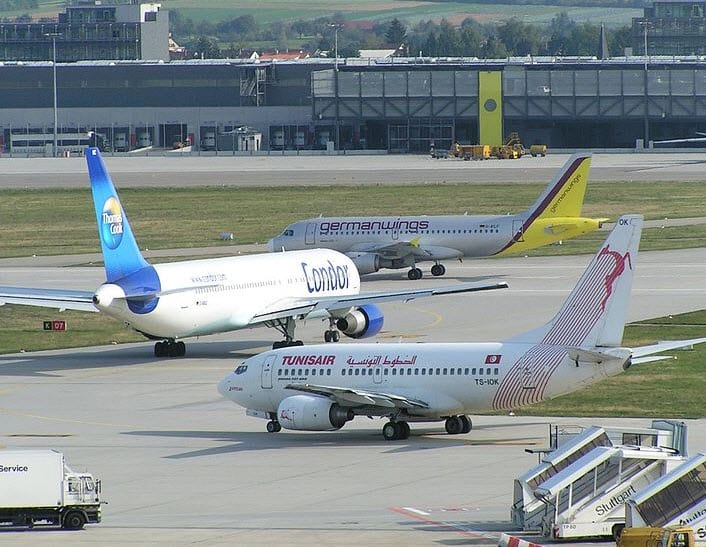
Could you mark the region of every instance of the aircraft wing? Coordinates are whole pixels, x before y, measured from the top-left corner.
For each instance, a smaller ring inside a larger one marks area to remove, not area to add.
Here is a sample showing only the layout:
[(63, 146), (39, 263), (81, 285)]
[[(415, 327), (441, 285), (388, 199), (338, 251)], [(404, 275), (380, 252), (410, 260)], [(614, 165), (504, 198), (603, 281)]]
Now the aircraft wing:
[(459, 250), (447, 247), (437, 246), (421, 245), (417, 239), (406, 241), (400, 241), (390, 244), (362, 243), (353, 247), (351, 252), (346, 254), (350, 256), (360, 253), (372, 253), (388, 259), (400, 259), (412, 255), (421, 259), (428, 260), (445, 260), (463, 257), (463, 253)]
[(693, 137), (691, 138), (671, 139), (667, 140), (653, 141), (653, 144), (672, 144), (687, 143), (706, 142), (706, 137)]
[(456, 285), (443, 287), (431, 287), (423, 289), (380, 292), (330, 297), (314, 297), (286, 299), (271, 306), (252, 317), (250, 323), (253, 324), (292, 317), (298, 317), (305, 318), (314, 312), (340, 310), (367, 304), (375, 304), (393, 301), (402, 301), (406, 302), (418, 298), (507, 288), (507, 282), (493, 282), (491, 283), (461, 283)]
[(402, 408), (406, 409), (415, 408), (428, 408), (429, 406), (426, 402), (393, 393), (340, 387), (306, 384), (289, 384), (285, 388), (328, 397), (328, 398), (345, 407), (360, 406), (375, 406), (387, 409), (392, 408)]
[(660, 342), (656, 344), (634, 348), (631, 349), (632, 355), (631, 364), (640, 364), (673, 357), (669, 355), (657, 356), (652, 355), (666, 351), (688, 348), (693, 345), (706, 342), (706, 337), (692, 339)]
[(52, 289), (25, 288), (6, 286), (0, 286), (0, 305), (7, 304), (15, 304), (53, 308), (61, 310), (69, 309), (73, 310), (84, 311), (98, 312), (93, 303), (93, 299), (94, 293), (89, 291), (74, 290)]

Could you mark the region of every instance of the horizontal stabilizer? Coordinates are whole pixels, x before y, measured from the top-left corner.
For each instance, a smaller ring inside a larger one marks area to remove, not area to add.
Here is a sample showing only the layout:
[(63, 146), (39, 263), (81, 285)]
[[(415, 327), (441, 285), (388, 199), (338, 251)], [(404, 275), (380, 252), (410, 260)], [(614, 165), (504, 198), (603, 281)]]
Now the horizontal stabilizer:
[(569, 357), (573, 360), (577, 362), (595, 363), (598, 364), (608, 361), (620, 360), (624, 361), (628, 359), (631, 353), (628, 348), (609, 348), (603, 351), (596, 349), (590, 350), (579, 348), (573, 348), (571, 347), (566, 350)]
[[(656, 344), (634, 348), (632, 348), (632, 364), (650, 362), (642, 358), (666, 351), (682, 349), (691, 349), (691, 346), (706, 342), (706, 337), (692, 339), (660, 342)], [(665, 356), (661, 358), (668, 358), (671, 356)]]
[(63, 310), (70, 309), (72, 310), (98, 312), (93, 303), (93, 292), (74, 290), (44, 289), (3, 286), (0, 289), (0, 303), (5, 304), (12, 304), (36, 306)]

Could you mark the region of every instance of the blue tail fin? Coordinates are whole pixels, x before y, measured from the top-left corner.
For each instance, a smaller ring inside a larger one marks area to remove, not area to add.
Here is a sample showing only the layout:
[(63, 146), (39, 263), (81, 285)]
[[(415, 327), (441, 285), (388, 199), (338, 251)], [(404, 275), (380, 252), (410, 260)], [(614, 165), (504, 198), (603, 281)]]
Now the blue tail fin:
[(142, 256), (113, 184), (105, 166), (98, 148), (91, 147), (86, 149), (86, 159), (93, 195), (97, 224), (105, 268), (107, 281), (110, 283), (136, 272), (149, 265)]

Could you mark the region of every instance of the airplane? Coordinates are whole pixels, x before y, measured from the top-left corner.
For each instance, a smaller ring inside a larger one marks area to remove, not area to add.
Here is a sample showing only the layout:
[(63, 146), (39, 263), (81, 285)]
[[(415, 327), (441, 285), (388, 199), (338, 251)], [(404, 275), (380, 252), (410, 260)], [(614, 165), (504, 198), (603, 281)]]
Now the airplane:
[(659, 343), (648, 346), (629, 348), (621, 345), (642, 224), (642, 215), (622, 216), (554, 318), (541, 327), (501, 342), (465, 343), (365, 343), (334, 346), (316, 345), (265, 352), (245, 360), (218, 383), (218, 390), (222, 396), (247, 409), (247, 415), (268, 419), (267, 432), (282, 430), (336, 431), (357, 416), (390, 418), (381, 429), (385, 440), (406, 439), (410, 433), (409, 422), (443, 421), (448, 434), (469, 433), (473, 427), (467, 413), (515, 409), (574, 391), (619, 373), (635, 364), (668, 358), (652, 354), (704, 342), (706, 338)]
[(466, 215), (361, 217), (322, 217), (298, 221), (287, 226), (282, 233), (268, 242), (268, 247), (271, 252), (312, 248), (330, 248), (344, 253), (352, 259), (361, 274), (374, 273), (384, 268), (393, 269), (409, 268), (408, 277), (412, 281), (422, 278), (422, 271), (415, 264), (425, 261), (434, 261), (431, 271), (432, 276), (443, 276), (447, 270), (440, 261), (468, 257), (503, 256), (512, 253), (517, 253), (581, 235), (598, 229), (606, 219), (585, 218), (580, 216), (590, 168), (591, 153), (579, 153), (570, 157), (536, 201), (529, 209), (514, 215)]
[(176, 357), (185, 355), (186, 347), (183, 338), (230, 331), (260, 325), (276, 328), (285, 338), (273, 344), (275, 348), (303, 343), (293, 338), (296, 319), (329, 318), (329, 329), (323, 334), (326, 341), (338, 341), (341, 333), (353, 338), (373, 337), (383, 327), (384, 315), (376, 303), (410, 300), (421, 297), (496, 289), (507, 287), (505, 282), (464, 283), (445, 287), (432, 287), (401, 291), (360, 293), (360, 277), (352, 261), (344, 255), (335, 251), (323, 249), (186, 261), (151, 265), (143, 257), (98, 148), (86, 148), (86, 157), (107, 281), (94, 291), (28, 288), (0, 286), (0, 304), (6, 303), (99, 312), (123, 321), (148, 338), (156, 340), (153, 353), (157, 357)]
[(682, 138), (663, 140), (655, 141), (651, 144), (659, 145), (657, 144), (678, 144), (697, 143), (701, 143), (706, 142), (706, 133), (695, 131), (694, 133), (701, 136), (697, 137)]

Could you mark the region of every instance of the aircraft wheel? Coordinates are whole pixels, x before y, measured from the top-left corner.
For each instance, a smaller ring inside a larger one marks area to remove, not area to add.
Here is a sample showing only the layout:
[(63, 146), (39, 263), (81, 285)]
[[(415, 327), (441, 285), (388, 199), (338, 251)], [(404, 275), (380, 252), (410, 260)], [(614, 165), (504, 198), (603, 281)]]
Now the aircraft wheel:
[(466, 415), (462, 415), (458, 418), (460, 418), (462, 424), (462, 428), (461, 433), (469, 433), (472, 429), (472, 421)]
[(445, 429), (448, 434), (453, 435), (461, 433), (462, 429), (462, 424), (461, 419), (457, 416), (452, 416), (447, 418), (445, 424)]
[(272, 349), (279, 349), (281, 348), (286, 347), (287, 344), (286, 341), (275, 341), (272, 345)]
[(445, 274), (446, 270), (445, 266), (441, 264), (434, 264), (431, 269), (431, 272), (433, 276), (442, 276)]
[(422, 278), (422, 271), (418, 268), (414, 268), (410, 269), (408, 273), (408, 278), (411, 280), (417, 280)]
[(178, 345), (174, 342), (170, 342), (172, 341), (166, 343), (167, 355), (170, 357), (175, 357), (179, 356), (179, 350)]
[(166, 353), (165, 342), (156, 342), (154, 346), (154, 353), (155, 357), (162, 357), (166, 356)]
[(331, 332), (333, 331), (327, 330), (324, 334), (324, 339), (325, 343), (328, 343), (332, 341), (331, 336)]
[(408, 423), (404, 421), (400, 421), (402, 422), (397, 422), (400, 428), (400, 434), (399, 438), (402, 440), (408, 439), (408, 438), (410, 434), (410, 427)]
[(393, 440), (397, 440), (398, 436), (398, 429), (395, 422), (389, 421), (382, 427), (382, 432), (384, 439), (388, 441)]
[(181, 357), (185, 356), (186, 350), (185, 343), (182, 341), (178, 341), (180, 342), (176, 342), (176, 350), (177, 356)]
[(292, 341), (290, 345), (293, 346), (303, 346), (304, 344), (305, 343), (301, 340), (295, 340), (297, 341)]
[(275, 433), (281, 431), (281, 424), (278, 424), (280, 423), (273, 420), (268, 422), (266, 426), (267, 432), (271, 433)]
[(333, 343), (339, 342), (340, 338), (340, 332), (336, 330), (333, 330), (331, 334), (331, 339)]

